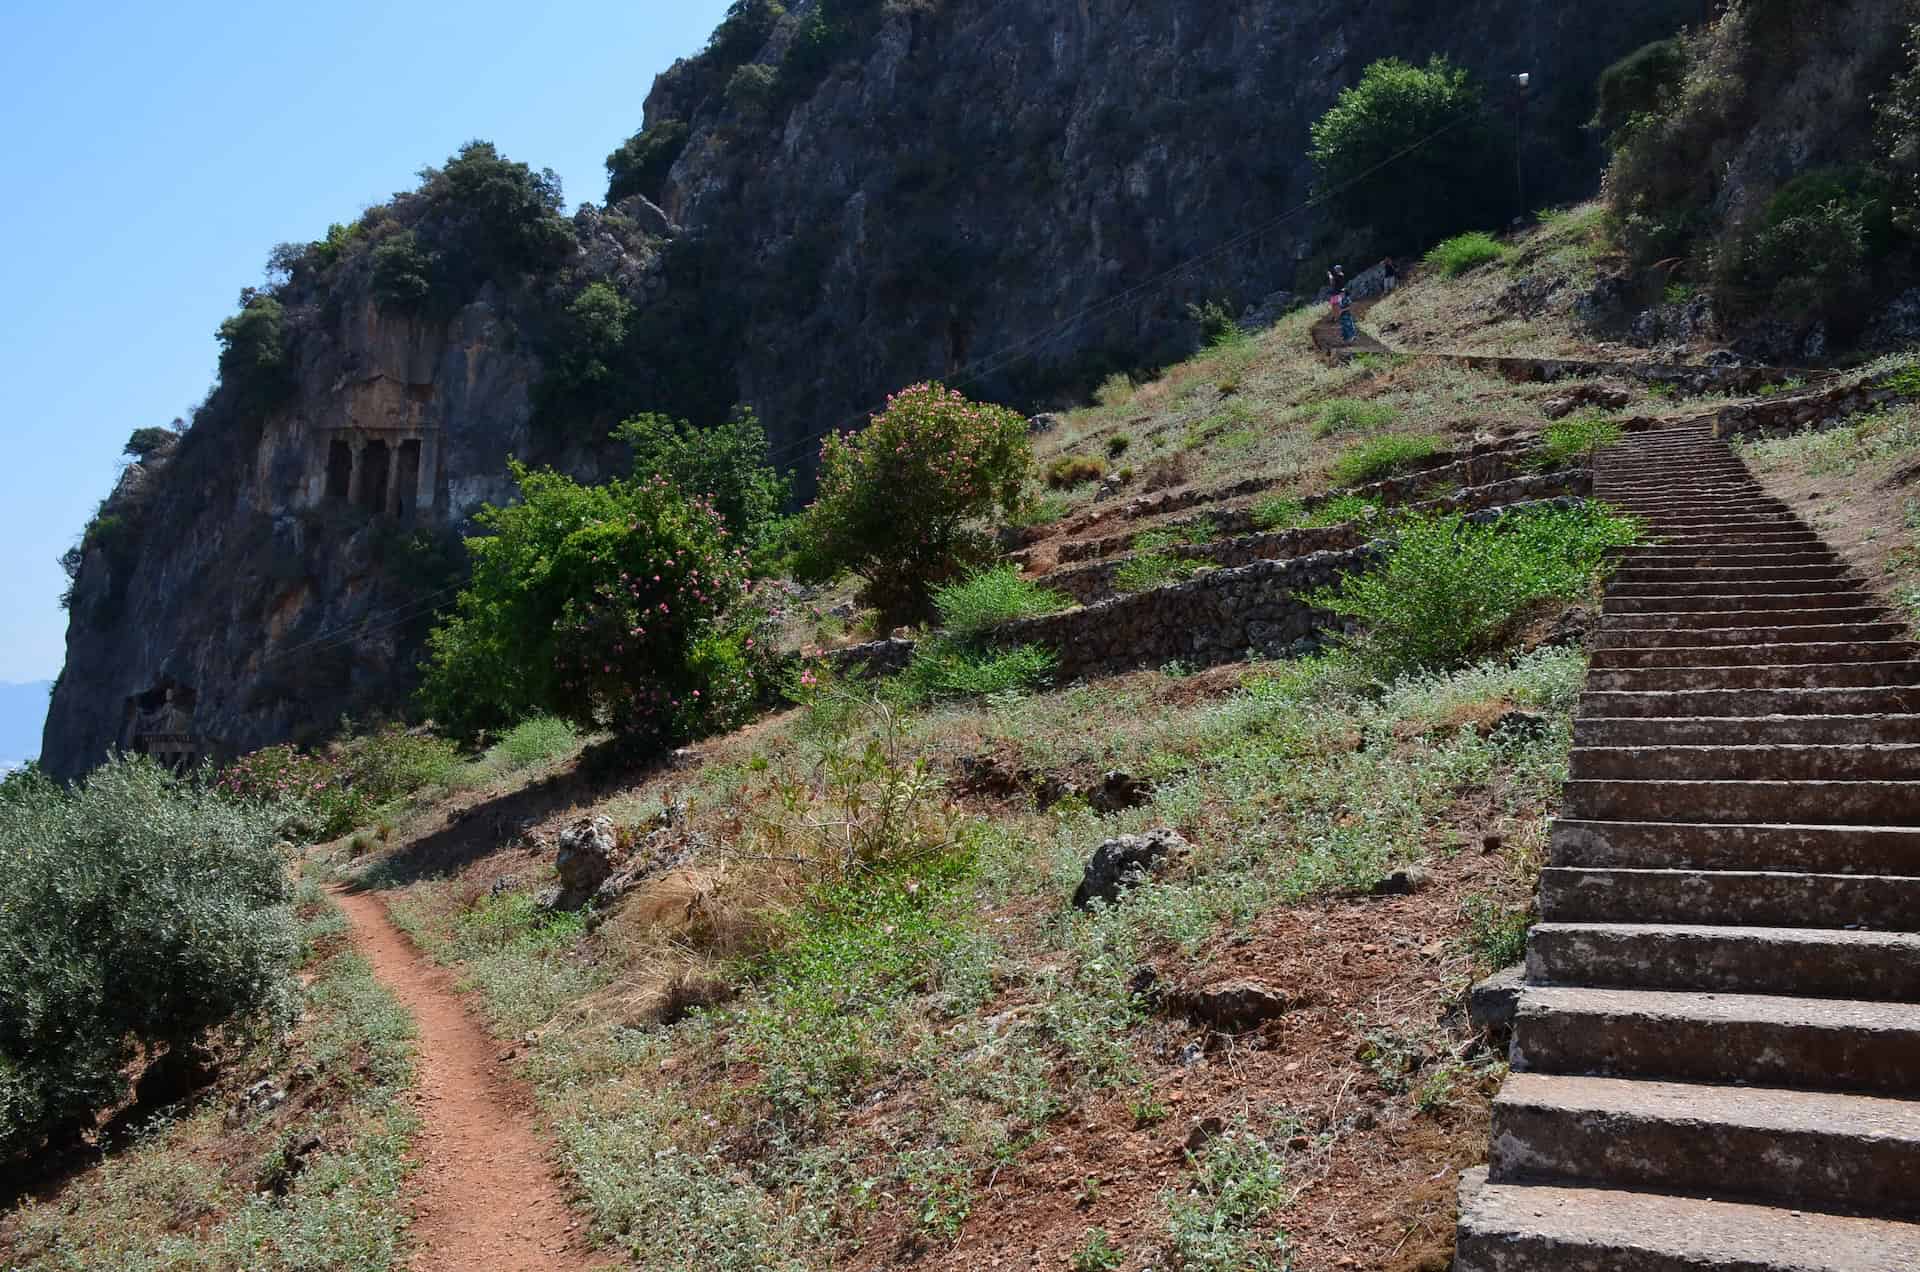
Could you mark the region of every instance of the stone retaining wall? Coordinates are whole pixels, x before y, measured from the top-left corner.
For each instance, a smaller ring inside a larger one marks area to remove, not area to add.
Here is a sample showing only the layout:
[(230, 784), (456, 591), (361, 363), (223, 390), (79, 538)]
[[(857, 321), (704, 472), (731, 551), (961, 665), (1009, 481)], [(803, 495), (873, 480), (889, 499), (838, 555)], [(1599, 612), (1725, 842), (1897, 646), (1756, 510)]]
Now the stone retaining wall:
[(1550, 383), (1562, 380), (1617, 376), (1651, 384), (1668, 384), (1680, 391), (1694, 395), (1712, 392), (1752, 392), (1796, 378), (1816, 378), (1820, 373), (1776, 367), (1744, 366), (1721, 366), (1558, 359), (1483, 355), (1413, 354), (1414, 357), (1436, 357), (1470, 369), (1489, 370), (1517, 383)]
[[(1168, 554), (1231, 569), (1262, 560), (1275, 560), (1330, 551), (1345, 551), (1361, 546), (1373, 531), (1369, 520), (1333, 526), (1240, 535), (1203, 544), (1177, 545), (1164, 549)], [(1417, 510), (1439, 514), (1477, 511), (1556, 496), (1589, 494), (1592, 488), (1592, 470), (1582, 468), (1527, 475), (1472, 488), (1414, 506)], [(1096, 604), (1116, 595), (1116, 576), (1133, 553), (1070, 570), (1057, 571), (1040, 579), (1043, 586), (1069, 595), (1082, 605)], [(1215, 531), (1230, 535), (1252, 522), (1250, 512), (1231, 513), (1215, 522)], [(1133, 536), (1119, 536), (1121, 543), (1130, 548)]]
[(1866, 383), (1818, 392), (1788, 396), (1729, 406), (1714, 415), (1714, 434), (1720, 438), (1781, 436), (1797, 432), (1816, 424), (1837, 427), (1851, 417), (1890, 403), (1908, 401), (1908, 397), (1880, 384)]

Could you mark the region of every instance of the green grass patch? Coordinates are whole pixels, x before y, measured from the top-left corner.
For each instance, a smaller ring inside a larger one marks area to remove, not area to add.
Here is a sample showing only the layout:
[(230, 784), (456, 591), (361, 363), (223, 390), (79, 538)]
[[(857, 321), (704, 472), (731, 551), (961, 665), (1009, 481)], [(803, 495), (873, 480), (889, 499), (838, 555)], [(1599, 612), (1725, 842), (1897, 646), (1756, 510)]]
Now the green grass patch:
[(952, 635), (969, 639), (1009, 621), (1060, 612), (1073, 606), (1072, 598), (1022, 577), (1018, 569), (1010, 565), (979, 571), (962, 581), (936, 590), (933, 599), (943, 628)]
[(1377, 432), (1391, 426), (1397, 417), (1397, 411), (1383, 403), (1351, 398), (1337, 398), (1326, 401), (1319, 406), (1313, 430), (1314, 436), (1322, 438), (1343, 433), (1368, 433)]
[(1120, 593), (1136, 593), (1188, 580), (1215, 568), (1211, 563), (1161, 552), (1145, 552), (1123, 561), (1115, 571), (1114, 586)]
[(1216, 525), (1209, 519), (1202, 519), (1187, 525), (1171, 527), (1142, 532), (1133, 539), (1131, 547), (1137, 552), (1157, 552), (1176, 547), (1212, 543), (1217, 536)]
[(1578, 460), (1590, 460), (1597, 451), (1619, 442), (1623, 434), (1619, 421), (1597, 410), (1591, 409), (1574, 414), (1550, 425), (1543, 431), (1535, 461), (1538, 467), (1545, 469), (1557, 468)]
[(1362, 623), (1363, 633), (1353, 643), (1365, 662), (1383, 678), (1463, 666), (1500, 648), (1531, 605), (1551, 599), (1576, 600), (1591, 594), (1610, 549), (1634, 542), (1638, 527), (1589, 501), (1576, 508), (1525, 512), (1480, 525), (1459, 515), (1410, 517), (1401, 522), (1384, 561), (1373, 570), (1348, 576), (1340, 585), (1315, 592), (1311, 603)]
[(936, 702), (1031, 691), (1048, 683), (1059, 661), (1052, 651), (1030, 644), (1005, 649), (979, 648), (962, 641), (938, 638), (921, 643), (908, 667), (890, 683), (890, 695), (906, 705), (922, 706)]
[(1057, 458), (1048, 467), (1045, 473), (1045, 481), (1048, 487), (1057, 491), (1064, 491), (1101, 480), (1106, 474), (1105, 462), (1097, 458), (1067, 455)]
[(1367, 484), (1399, 473), (1412, 466), (1446, 452), (1446, 439), (1432, 436), (1388, 435), (1360, 442), (1346, 450), (1334, 463), (1331, 475), (1336, 484), (1346, 486)]
[(1439, 243), (1428, 252), (1425, 258), (1427, 265), (1450, 277), (1457, 277), (1475, 268), (1503, 259), (1507, 250), (1489, 234), (1482, 232), (1472, 232), (1455, 236)]
[(579, 735), (568, 721), (552, 716), (538, 716), (523, 721), (512, 728), (487, 752), (486, 761), (504, 773), (519, 772), (562, 758), (579, 744)]

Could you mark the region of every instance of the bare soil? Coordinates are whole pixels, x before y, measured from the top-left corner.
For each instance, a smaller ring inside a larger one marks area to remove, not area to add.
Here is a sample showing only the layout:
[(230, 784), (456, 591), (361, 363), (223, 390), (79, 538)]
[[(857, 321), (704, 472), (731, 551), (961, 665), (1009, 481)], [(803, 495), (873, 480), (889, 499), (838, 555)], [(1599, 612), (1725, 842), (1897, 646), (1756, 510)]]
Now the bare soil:
[(504, 1044), (490, 1037), (465, 1009), (449, 974), (422, 957), (392, 924), (377, 896), (342, 888), (334, 896), (352, 925), (354, 943), (380, 980), (412, 1014), (418, 1026), (420, 1131), (414, 1148), (420, 1164), (411, 1178), (415, 1272), (533, 1272), (604, 1267), (589, 1251), (582, 1221), (571, 1211), (532, 1112), (532, 1095), (503, 1068)]

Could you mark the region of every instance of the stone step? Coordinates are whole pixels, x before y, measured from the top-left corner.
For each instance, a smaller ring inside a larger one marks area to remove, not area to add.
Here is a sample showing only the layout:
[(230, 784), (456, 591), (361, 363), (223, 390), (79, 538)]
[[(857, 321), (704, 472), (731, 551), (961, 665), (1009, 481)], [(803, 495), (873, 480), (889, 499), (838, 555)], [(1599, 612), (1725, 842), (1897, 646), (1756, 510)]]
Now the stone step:
[(1735, 644), (1595, 648), (1590, 662), (1595, 669), (1665, 669), (1691, 667), (1799, 665), (1911, 661), (1920, 656), (1920, 646), (1905, 640), (1878, 641), (1790, 642), (1754, 642)]
[(1592, 820), (1657, 821), (1716, 823), (1787, 822), (1810, 815), (1829, 825), (1899, 825), (1920, 823), (1920, 782), (1892, 781), (1642, 780), (1570, 780), (1564, 786), (1563, 807), (1567, 817)]
[(1804, 524), (1789, 514), (1738, 514), (1721, 517), (1708, 513), (1685, 513), (1639, 518), (1651, 535), (1694, 533), (1769, 533), (1805, 529)]
[(1519, 1073), (1510, 1077), (1494, 1101), (1491, 1180), (1497, 1183), (1540, 1182), (1605, 1185), (1711, 1198), (1785, 1204), (1802, 1209), (1843, 1210), (1904, 1218), (1920, 1214), (1920, 1103), (1878, 1096)]
[(1606, 599), (1648, 598), (1679, 601), (1753, 596), (1769, 599), (1784, 599), (1795, 596), (1840, 595), (1859, 597), (1867, 595), (1860, 581), (1842, 570), (1814, 578), (1783, 580), (1724, 580), (1618, 581), (1610, 583), (1605, 590)]
[(1831, 624), (1816, 623), (1798, 626), (1653, 629), (1609, 626), (1591, 635), (1589, 642), (1597, 658), (1600, 651), (1658, 649), (1711, 649), (1757, 645), (1790, 645), (1901, 641), (1909, 638), (1906, 626), (1896, 622)]
[(1827, 550), (1827, 545), (1812, 532), (1788, 530), (1756, 534), (1710, 533), (1705, 534), (1647, 533), (1643, 545), (1652, 548), (1662, 548), (1678, 551), (1706, 550), (1721, 551), (1750, 549), (1756, 551)]
[(1865, 688), (1742, 689), (1677, 692), (1586, 691), (1582, 696), (1578, 712), (1582, 717), (1611, 718), (1707, 717), (1714, 718), (1792, 715), (1920, 714), (1920, 689), (1902, 686)]
[(1704, 493), (1695, 495), (1678, 495), (1662, 498), (1609, 496), (1605, 501), (1618, 510), (1643, 519), (1650, 519), (1672, 515), (1711, 514), (1720, 518), (1761, 514), (1772, 516), (1789, 515), (1792, 510), (1780, 500), (1742, 496), (1715, 497)]
[(1548, 860), (1556, 867), (1625, 868), (1701, 870), (1801, 870), (1832, 874), (1895, 875), (1920, 874), (1920, 828), (1786, 823), (1739, 823), (1717, 824), (1666, 822), (1604, 821), (1562, 818), (1552, 825)]
[(1905, 931), (1920, 927), (1920, 877), (1848, 874), (1815, 874), (1781, 871), (1705, 871), (1568, 867), (1553, 866), (1542, 872), (1538, 905), (1544, 921), (1567, 923), (1607, 923), (1622, 922)]
[(1651, 545), (1624, 549), (1614, 557), (1623, 566), (1666, 568), (1725, 568), (1729, 566), (1790, 567), (1824, 566), (1841, 563), (1841, 557), (1829, 550), (1776, 551), (1765, 545), (1703, 549), (1683, 546)]
[(1453, 1272), (1909, 1272), (1920, 1267), (1920, 1225), (1891, 1221), (1607, 1189), (1490, 1184), (1483, 1169), (1468, 1172), (1461, 1185), (1460, 1218)]
[(1803, 582), (1822, 582), (1845, 580), (1857, 585), (1859, 581), (1845, 564), (1779, 564), (1701, 565), (1632, 561), (1622, 563), (1613, 574), (1614, 584), (1762, 584), (1773, 586)]
[(1580, 745), (1570, 753), (1569, 770), (1576, 780), (1605, 781), (1749, 781), (1920, 782), (1920, 745), (1902, 742), (1886, 744), (1738, 744), (1726, 743), (1598, 747)]
[[(1630, 595), (1608, 591), (1603, 610), (1606, 616), (1656, 614), (1723, 614), (1762, 610), (1803, 610), (1814, 609), (1873, 610), (1883, 614), (1872, 595), (1857, 587), (1827, 591), (1798, 591), (1791, 593), (1764, 592)], [(1711, 625), (1730, 626), (1742, 624), (1730, 621), (1717, 621)], [(1853, 621), (1853, 615), (1843, 618), (1835, 617), (1824, 621)]]
[(1898, 624), (1884, 607), (1877, 604), (1852, 606), (1822, 606), (1799, 610), (1792, 609), (1680, 611), (1626, 613), (1615, 611), (1604, 616), (1601, 633), (1660, 631), (1729, 631), (1743, 627), (1780, 628), (1795, 626), (1838, 626), (1858, 624), (1893, 624), (1904, 632), (1904, 624)]
[(1676, 990), (1900, 1002), (1920, 1002), (1920, 934), (1864, 930), (1708, 925), (1538, 923), (1528, 933), (1527, 974), (1530, 984)]
[(1586, 682), (1591, 690), (1637, 692), (1757, 689), (1886, 687), (1920, 685), (1920, 662), (1906, 661), (1821, 664), (1779, 664), (1755, 666), (1593, 669)]
[(1509, 1058), (1517, 1071), (1904, 1095), (1920, 1094), (1920, 1005), (1751, 995), (1529, 986), (1520, 991)]
[(1744, 718), (1682, 717), (1625, 718), (1595, 717), (1575, 720), (1573, 739), (1576, 748), (1652, 747), (1765, 746), (1841, 747), (1920, 743), (1920, 714), (1897, 715), (1775, 716)]

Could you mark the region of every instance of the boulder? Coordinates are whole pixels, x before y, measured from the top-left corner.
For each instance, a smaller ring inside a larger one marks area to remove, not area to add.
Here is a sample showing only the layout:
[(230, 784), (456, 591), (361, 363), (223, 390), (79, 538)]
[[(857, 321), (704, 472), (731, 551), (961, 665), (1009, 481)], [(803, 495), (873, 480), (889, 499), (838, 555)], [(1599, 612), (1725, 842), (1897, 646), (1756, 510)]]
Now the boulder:
[(1422, 890), (1431, 884), (1433, 877), (1432, 870), (1422, 865), (1415, 864), (1393, 870), (1375, 883), (1370, 892), (1375, 896), (1400, 896), (1411, 895)]
[(576, 911), (591, 898), (600, 885), (613, 875), (619, 851), (613, 823), (604, 816), (575, 822), (559, 834), (555, 866), (560, 888), (551, 903), (551, 908)]
[(1170, 828), (1157, 828), (1143, 834), (1125, 835), (1105, 841), (1095, 850), (1073, 899), (1076, 908), (1089, 909), (1095, 899), (1116, 903), (1124, 891), (1157, 874), (1191, 853), (1192, 845)]
[(1293, 1005), (1293, 999), (1285, 992), (1260, 980), (1237, 978), (1197, 988), (1182, 989), (1164, 996), (1168, 1005), (1196, 1022), (1226, 1033), (1244, 1033), (1281, 1016)]

